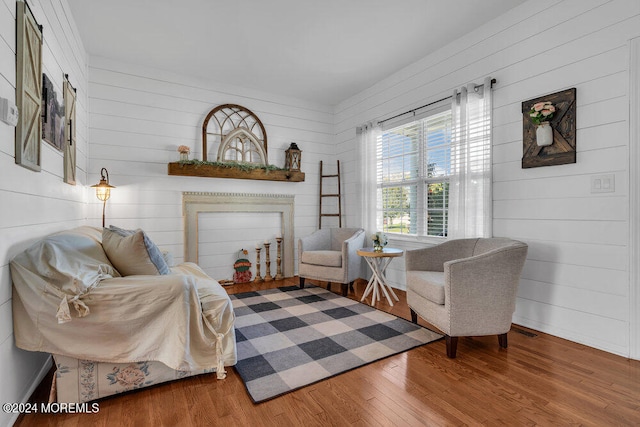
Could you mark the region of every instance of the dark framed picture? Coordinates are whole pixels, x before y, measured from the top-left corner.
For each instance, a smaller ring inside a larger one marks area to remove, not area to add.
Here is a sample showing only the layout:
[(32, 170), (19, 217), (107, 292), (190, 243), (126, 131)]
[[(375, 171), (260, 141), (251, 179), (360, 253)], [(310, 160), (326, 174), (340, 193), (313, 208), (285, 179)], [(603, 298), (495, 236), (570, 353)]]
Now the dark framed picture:
[(57, 93), (53, 84), (45, 73), (43, 75), (42, 113), (42, 138), (47, 142), (58, 150), (63, 151), (65, 143), (64, 137), (65, 117), (64, 103), (61, 95)]
[[(522, 168), (531, 168), (543, 166), (562, 165), (576, 163), (576, 87), (522, 102), (523, 126), (523, 149)], [(546, 131), (549, 136), (544, 136)]]

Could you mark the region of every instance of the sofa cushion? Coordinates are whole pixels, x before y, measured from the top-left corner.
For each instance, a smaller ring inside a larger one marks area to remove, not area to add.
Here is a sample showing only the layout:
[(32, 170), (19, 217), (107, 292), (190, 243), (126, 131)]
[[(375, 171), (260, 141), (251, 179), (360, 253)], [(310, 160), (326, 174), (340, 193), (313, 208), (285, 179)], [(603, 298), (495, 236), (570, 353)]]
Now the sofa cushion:
[(170, 270), (159, 249), (149, 238), (143, 230), (125, 230), (113, 227), (103, 229), (102, 242), (103, 248), (109, 259), (118, 272), (123, 276), (136, 275), (162, 275), (169, 274)]
[(303, 251), (301, 258), (301, 262), (307, 264), (331, 267), (342, 267), (342, 251), (318, 250), (320, 251)]
[(445, 281), (443, 272), (423, 271), (417, 271), (407, 271), (407, 283), (409, 288), (417, 294), (439, 305), (444, 305), (445, 301), (444, 283)]

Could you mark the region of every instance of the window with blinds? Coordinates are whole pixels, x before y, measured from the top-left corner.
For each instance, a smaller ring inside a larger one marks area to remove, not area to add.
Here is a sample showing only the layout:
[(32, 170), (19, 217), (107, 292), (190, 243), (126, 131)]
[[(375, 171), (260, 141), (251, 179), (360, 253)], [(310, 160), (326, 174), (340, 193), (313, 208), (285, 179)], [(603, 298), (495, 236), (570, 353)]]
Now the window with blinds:
[(447, 236), (447, 228), (449, 185), (449, 178), (451, 171), (451, 110), (436, 113), (412, 122), (383, 131), (377, 141), (377, 215), (380, 227), (384, 232), (420, 236)]

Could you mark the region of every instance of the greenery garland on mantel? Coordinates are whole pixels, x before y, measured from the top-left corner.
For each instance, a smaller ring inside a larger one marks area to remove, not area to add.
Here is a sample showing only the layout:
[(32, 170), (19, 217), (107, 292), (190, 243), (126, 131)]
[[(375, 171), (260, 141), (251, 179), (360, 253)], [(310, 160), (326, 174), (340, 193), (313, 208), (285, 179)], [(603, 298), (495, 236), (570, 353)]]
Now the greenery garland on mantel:
[(217, 162), (203, 161), (195, 159), (190, 160), (182, 160), (177, 162), (181, 165), (194, 165), (196, 168), (200, 166), (212, 166), (238, 169), (246, 172), (259, 169), (265, 170), (265, 172), (272, 171), (287, 171), (287, 169), (278, 167), (273, 165), (265, 165), (250, 163), (233, 161), (223, 162)]
[(305, 180), (305, 174), (300, 171), (295, 171), (271, 165), (263, 165), (250, 163), (230, 161), (228, 162), (213, 162), (197, 160), (183, 160), (175, 162), (168, 163), (168, 174), (176, 176), (185, 176), (215, 178), (249, 179), (288, 182), (301, 182)]

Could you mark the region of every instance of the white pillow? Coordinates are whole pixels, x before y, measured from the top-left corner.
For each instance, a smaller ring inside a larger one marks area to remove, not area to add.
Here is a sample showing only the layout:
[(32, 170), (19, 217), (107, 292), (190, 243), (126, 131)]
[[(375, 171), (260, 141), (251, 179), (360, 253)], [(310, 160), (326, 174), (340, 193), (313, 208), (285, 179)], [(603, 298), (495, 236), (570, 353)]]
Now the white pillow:
[(142, 230), (125, 230), (110, 226), (112, 227), (103, 229), (102, 238), (102, 245), (105, 252), (112, 264), (122, 276), (137, 275), (162, 275), (169, 274), (170, 270), (159, 249), (148, 237)]

